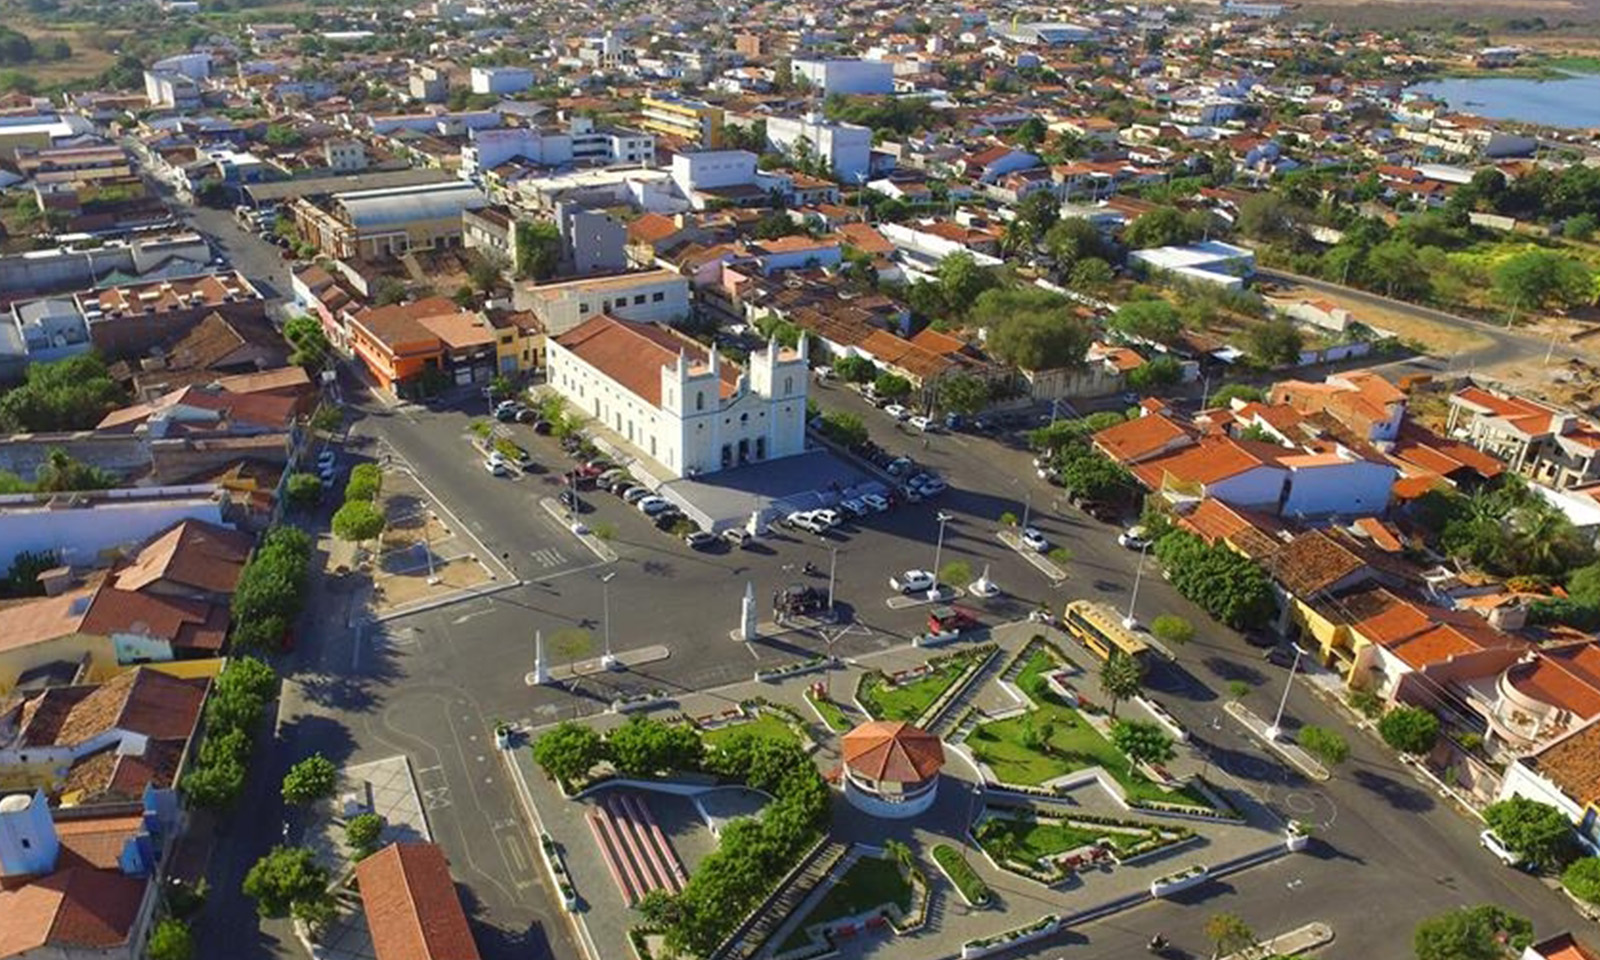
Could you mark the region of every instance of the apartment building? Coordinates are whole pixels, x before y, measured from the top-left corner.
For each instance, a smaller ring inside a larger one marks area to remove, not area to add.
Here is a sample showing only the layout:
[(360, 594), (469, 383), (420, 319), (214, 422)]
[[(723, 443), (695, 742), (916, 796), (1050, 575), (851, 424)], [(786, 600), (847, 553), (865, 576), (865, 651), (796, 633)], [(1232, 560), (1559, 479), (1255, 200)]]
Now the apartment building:
[(699, 100), (653, 94), (643, 98), (640, 109), (643, 117), (641, 125), (646, 131), (667, 136), (682, 138), (703, 147), (715, 149), (721, 147), (724, 116), (722, 108)]

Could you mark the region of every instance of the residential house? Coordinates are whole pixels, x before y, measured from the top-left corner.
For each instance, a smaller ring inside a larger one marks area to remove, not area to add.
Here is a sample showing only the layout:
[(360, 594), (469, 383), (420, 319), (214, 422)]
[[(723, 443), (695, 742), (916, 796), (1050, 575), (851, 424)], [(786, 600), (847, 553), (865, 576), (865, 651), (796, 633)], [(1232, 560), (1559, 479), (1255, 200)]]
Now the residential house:
[(1469, 385), (1451, 394), (1447, 432), (1504, 461), (1510, 469), (1538, 482), (1560, 490), (1600, 481), (1600, 429), (1575, 415), (1532, 400)]
[(375, 960), (479, 960), (479, 954), (443, 853), (434, 843), (395, 842), (360, 861), (355, 870)]
[(485, 382), (497, 374), (497, 337), (483, 314), (463, 309), (445, 297), (433, 296), (414, 302), (363, 309), (349, 316), (347, 327), (349, 347), (381, 389), (402, 394), (435, 389), (443, 385)]

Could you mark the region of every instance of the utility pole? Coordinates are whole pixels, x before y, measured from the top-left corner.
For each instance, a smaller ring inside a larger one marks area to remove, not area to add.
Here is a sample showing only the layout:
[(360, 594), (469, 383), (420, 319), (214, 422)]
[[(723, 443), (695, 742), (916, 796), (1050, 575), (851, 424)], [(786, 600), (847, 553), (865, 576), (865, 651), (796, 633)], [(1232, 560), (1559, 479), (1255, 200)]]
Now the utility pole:
[(940, 589), (938, 580), (939, 576), (939, 565), (941, 558), (945, 528), (952, 516), (940, 511), (937, 516), (939, 526), (935, 557), (932, 573), (933, 582), (927, 593), (927, 597), (930, 601), (939, 599)]
[(1273, 722), (1266, 732), (1267, 738), (1272, 741), (1278, 740), (1282, 736), (1281, 721), (1297, 667), (1304, 652), (1298, 644), (1292, 644), (1295, 653), (1290, 672)]
[(609, 610), (609, 584), (616, 574), (614, 570), (601, 575), (599, 579), (602, 585), (603, 597), (603, 637), (604, 649), (601, 661), (602, 668), (608, 670), (616, 669), (617, 661), (612, 651)]

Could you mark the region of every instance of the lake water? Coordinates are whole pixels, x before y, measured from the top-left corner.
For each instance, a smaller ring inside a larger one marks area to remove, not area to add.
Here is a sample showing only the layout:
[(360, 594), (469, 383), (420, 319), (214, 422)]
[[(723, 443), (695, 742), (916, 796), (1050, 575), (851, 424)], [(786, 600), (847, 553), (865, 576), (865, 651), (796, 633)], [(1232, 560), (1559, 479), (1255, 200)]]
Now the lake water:
[(1408, 89), (1442, 99), (1454, 110), (1490, 118), (1514, 120), (1543, 125), (1582, 128), (1600, 128), (1600, 75), (1582, 74), (1567, 79), (1546, 81), (1512, 78), (1466, 78), (1437, 80), (1414, 85)]

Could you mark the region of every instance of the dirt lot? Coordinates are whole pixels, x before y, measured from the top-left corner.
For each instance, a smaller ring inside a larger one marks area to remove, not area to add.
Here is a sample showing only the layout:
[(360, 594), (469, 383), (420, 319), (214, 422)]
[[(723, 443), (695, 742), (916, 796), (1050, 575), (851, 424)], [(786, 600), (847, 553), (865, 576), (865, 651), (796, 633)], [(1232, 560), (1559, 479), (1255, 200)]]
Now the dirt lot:
[(1303, 287), (1290, 287), (1274, 294), (1274, 299), (1291, 303), (1301, 300), (1324, 300), (1348, 310), (1356, 320), (1374, 328), (1390, 331), (1404, 340), (1419, 342), (1426, 345), (1431, 353), (1444, 357), (1488, 346), (1489, 339), (1472, 330), (1421, 319), (1337, 295)]

